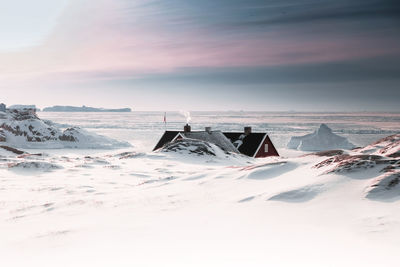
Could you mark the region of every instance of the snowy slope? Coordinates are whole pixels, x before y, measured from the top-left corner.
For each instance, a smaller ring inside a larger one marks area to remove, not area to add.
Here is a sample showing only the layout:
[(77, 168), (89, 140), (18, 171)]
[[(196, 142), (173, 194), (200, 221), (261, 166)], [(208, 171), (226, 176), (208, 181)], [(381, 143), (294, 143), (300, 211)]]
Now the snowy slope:
[(4, 154), (0, 166), (0, 248), (5, 266), (61, 266), (362, 266), (398, 266), (398, 248), (400, 244), (400, 189), (396, 180), (400, 158), (350, 151), (332, 151), (302, 155), (298, 157), (255, 159), (225, 153), (215, 146), (190, 141), (178, 142), (154, 153), (139, 153), (129, 150), (88, 155)]

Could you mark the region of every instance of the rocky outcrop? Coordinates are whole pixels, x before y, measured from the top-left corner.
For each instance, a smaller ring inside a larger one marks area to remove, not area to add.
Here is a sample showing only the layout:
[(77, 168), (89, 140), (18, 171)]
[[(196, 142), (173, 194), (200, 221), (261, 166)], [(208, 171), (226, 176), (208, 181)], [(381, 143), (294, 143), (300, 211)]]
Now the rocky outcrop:
[(397, 166), (400, 164), (400, 135), (396, 134), (379, 140), (376, 142), (363, 148), (354, 149), (348, 154), (339, 154), (332, 156), (329, 155), (337, 153), (334, 151), (327, 151), (315, 153), (313, 154), (320, 154), (330, 157), (315, 165), (314, 168), (332, 167), (324, 173), (341, 172), (349, 172), (371, 168), (377, 166), (382, 166), (382, 172), (388, 172), (398, 168)]
[(41, 119), (37, 117), (36, 113), (30, 110), (14, 110), (8, 110), (0, 115), (0, 142), (18, 147), (29, 148), (61, 148), (65, 147), (74, 148), (103, 148), (126, 147), (131, 146), (127, 143), (118, 141), (86, 131), (78, 127), (72, 127), (65, 130), (56, 127), (52, 122)]
[(365, 169), (372, 168), (378, 165), (382, 165), (382, 168), (392, 164), (396, 164), (399, 160), (393, 159), (388, 159), (381, 156), (375, 155), (341, 155), (337, 156), (331, 157), (315, 165), (314, 168), (318, 168), (317, 169), (330, 166), (331, 168), (324, 173), (330, 173), (337, 172), (335, 173), (344, 172), (350, 172), (357, 171), (361, 169)]
[(395, 134), (381, 139), (374, 143), (363, 148), (361, 148), (354, 150), (355, 152), (367, 154), (381, 155), (383, 156), (395, 158), (400, 157), (400, 134)]
[(69, 128), (65, 130), (62, 135), (59, 136), (59, 139), (62, 141), (66, 141), (73, 142), (77, 141), (76, 137), (74, 137), (74, 133), (75, 135), (78, 131), (77, 129), (73, 128)]
[(25, 152), (12, 147), (1, 145), (0, 144), (0, 148), (1, 148), (5, 150), (13, 153), (17, 155), (21, 155), (27, 153)]
[(346, 175), (352, 173), (364, 171), (374, 168), (373, 172), (365, 173), (367, 177), (374, 176), (365, 189), (365, 197), (372, 200), (389, 201), (400, 200), (400, 134), (395, 134), (379, 140), (376, 142), (363, 148), (358, 148), (348, 152), (350, 154), (340, 154), (329, 156), (337, 152), (329, 151), (314, 153), (312, 154), (317, 154), (321, 153), (321, 156), (327, 156), (328, 158), (313, 166), (315, 168), (324, 170), (322, 174), (337, 173)]

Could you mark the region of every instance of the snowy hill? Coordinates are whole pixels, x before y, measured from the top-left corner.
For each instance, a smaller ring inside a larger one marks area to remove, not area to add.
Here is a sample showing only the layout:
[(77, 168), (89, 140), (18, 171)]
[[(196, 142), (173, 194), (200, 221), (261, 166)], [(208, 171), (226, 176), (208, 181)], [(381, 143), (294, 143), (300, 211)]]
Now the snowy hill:
[(303, 151), (320, 151), (338, 149), (351, 149), (356, 147), (351, 143), (344, 137), (334, 134), (330, 128), (326, 124), (321, 124), (319, 128), (315, 131), (313, 133), (302, 136), (293, 136), (287, 146), (290, 149), (295, 149)]
[(73, 127), (63, 130), (54, 126), (52, 122), (39, 119), (33, 110), (20, 110), (12, 109), (5, 112), (0, 112), (0, 144), (4, 144), (22, 148), (117, 148), (130, 146), (129, 144), (124, 142), (120, 142), (107, 137), (101, 136), (87, 131), (78, 127)]
[(336, 173), (347, 175), (351, 175), (368, 172), (367, 176), (372, 176), (372, 178), (365, 190), (366, 197), (372, 199), (383, 199), (387, 200), (400, 198), (400, 134), (396, 134), (379, 140), (376, 142), (363, 148), (353, 150), (348, 152), (351, 154), (343, 152), (328, 158), (313, 166), (315, 168), (324, 170), (323, 174)]

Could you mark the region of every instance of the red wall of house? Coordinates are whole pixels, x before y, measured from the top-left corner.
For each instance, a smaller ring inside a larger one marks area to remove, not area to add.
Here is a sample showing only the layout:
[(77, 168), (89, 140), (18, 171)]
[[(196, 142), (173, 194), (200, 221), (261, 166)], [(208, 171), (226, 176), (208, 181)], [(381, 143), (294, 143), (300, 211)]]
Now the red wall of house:
[[(257, 152), (255, 157), (258, 158), (274, 156), (279, 156), (279, 154), (269, 137), (267, 136), (264, 141), (263, 143)], [(268, 152), (265, 152), (265, 144), (268, 144)]]

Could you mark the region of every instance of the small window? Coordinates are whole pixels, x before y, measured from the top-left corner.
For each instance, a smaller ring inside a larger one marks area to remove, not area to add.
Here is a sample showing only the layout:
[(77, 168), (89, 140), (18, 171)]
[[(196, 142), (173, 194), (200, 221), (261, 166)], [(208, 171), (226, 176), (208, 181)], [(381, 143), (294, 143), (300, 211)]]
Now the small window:
[(268, 150), (268, 144), (265, 144), (264, 149), (267, 154), (268, 152), (269, 148)]

